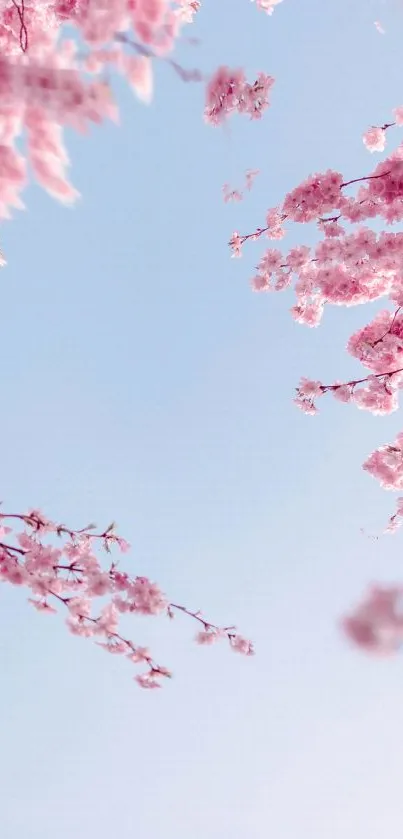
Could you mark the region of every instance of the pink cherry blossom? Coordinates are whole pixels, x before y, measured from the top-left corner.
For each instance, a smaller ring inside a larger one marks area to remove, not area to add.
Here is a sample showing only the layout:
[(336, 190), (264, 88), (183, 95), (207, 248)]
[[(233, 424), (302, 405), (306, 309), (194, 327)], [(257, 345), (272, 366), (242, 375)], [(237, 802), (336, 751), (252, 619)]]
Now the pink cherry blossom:
[(370, 474), (379, 481), (382, 487), (388, 490), (403, 490), (403, 434), (400, 434), (392, 444), (386, 444), (381, 446), (371, 454), (363, 464), (363, 468)]
[(386, 137), (385, 130), (380, 127), (372, 126), (365, 132), (363, 136), (363, 140), (364, 144), (368, 150), (372, 152), (379, 151), (379, 152), (384, 150), (386, 142)]
[(251, 190), (251, 189), (256, 178), (259, 174), (259, 170), (255, 169), (256, 170), (250, 170), (250, 169), (246, 171), (245, 176), (245, 188), (249, 190)]
[(254, 655), (254, 651), (252, 643), (248, 640), (239, 635), (233, 635), (230, 640), (231, 646), (233, 650), (243, 655), (251, 656)]
[(206, 92), (205, 120), (212, 125), (218, 125), (223, 123), (229, 115), (235, 112), (247, 114), (253, 119), (260, 118), (263, 112), (269, 105), (269, 94), (274, 82), (273, 78), (261, 72), (253, 84), (249, 84), (246, 80), (243, 70), (233, 70), (224, 66), (219, 68), (210, 80)]
[(213, 631), (205, 630), (197, 633), (195, 637), (196, 643), (203, 646), (208, 646), (214, 643), (219, 639), (219, 635)]
[(321, 382), (308, 379), (304, 377), (302, 377), (297, 388), (297, 394), (294, 400), (295, 404), (305, 413), (312, 415), (318, 412), (314, 401), (324, 393), (324, 387)]
[(178, 7), (176, 13), (183, 22), (188, 23), (192, 23), (196, 14), (200, 10), (201, 6), (200, 0), (178, 0)]
[(386, 588), (375, 586), (369, 592), (367, 596), (356, 608), (353, 612), (345, 617), (342, 624), (345, 633), (352, 642), (367, 652), (382, 655), (394, 653), (400, 649), (403, 641), (403, 588), (399, 586), (393, 586)]
[(403, 106), (399, 106), (394, 109), (393, 113), (395, 121), (398, 126), (402, 126), (403, 124)]
[(135, 680), (139, 686), (145, 689), (156, 689), (161, 688), (161, 684), (155, 676), (151, 673), (140, 674), (135, 676)]
[(223, 199), (226, 204), (232, 201), (241, 201), (243, 197), (242, 193), (237, 189), (232, 189), (228, 184), (224, 184), (222, 188), (223, 195)]
[(134, 651), (134, 652), (129, 654), (129, 659), (135, 663), (147, 662), (151, 659), (151, 654), (148, 648), (137, 646)]

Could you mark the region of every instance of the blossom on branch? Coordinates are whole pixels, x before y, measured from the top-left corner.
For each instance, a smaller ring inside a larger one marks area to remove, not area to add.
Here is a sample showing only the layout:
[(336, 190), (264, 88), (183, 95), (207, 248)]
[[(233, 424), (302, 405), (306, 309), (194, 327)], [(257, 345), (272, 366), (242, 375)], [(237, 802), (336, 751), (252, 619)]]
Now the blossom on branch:
[(227, 67), (220, 67), (212, 77), (207, 87), (206, 96), (205, 121), (213, 125), (222, 124), (230, 114), (237, 112), (241, 114), (246, 114), (252, 119), (258, 119), (269, 105), (269, 94), (275, 79), (261, 72), (254, 83), (249, 84), (246, 80), (243, 70), (232, 70)]

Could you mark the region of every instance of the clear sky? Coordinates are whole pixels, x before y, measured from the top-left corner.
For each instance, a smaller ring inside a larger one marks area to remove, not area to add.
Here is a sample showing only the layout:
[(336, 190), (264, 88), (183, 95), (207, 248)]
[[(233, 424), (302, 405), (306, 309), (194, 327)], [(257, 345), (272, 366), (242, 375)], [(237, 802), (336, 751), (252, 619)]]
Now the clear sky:
[[(265, 211), (309, 173), (332, 167), (356, 178), (373, 164), (360, 139), (366, 126), (388, 120), (392, 106), (403, 104), (401, 80), (403, 12), (398, 0), (285, 0), (268, 19), (245, 0), (206, 1), (193, 32), (203, 43), (181, 48), (182, 63), (211, 72), (220, 62), (276, 76), (272, 107), (259, 125), (236, 116), (224, 132), (202, 124), (203, 89), (182, 83), (166, 66), (157, 67), (155, 100), (148, 109), (119, 87), (123, 124), (94, 130), (87, 139), (68, 134), (73, 180), (84, 197), (74, 210), (65, 210), (34, 186), (26, 192), (28, 210), (3, 227), (1, 239), (10, 265), (2, 273), (1, 375), (2, 498), (8, 511), (40, 506), (52, 518), (79, 527), (92, 519), (102, 525), (114, 518), (134, 549), (127, 559), (130, 570), (155, 578), (172, 599), (203, 610), (213, 621), (236, 624), (256, 643), (257, 657), (243, 660), (223, 647), (204, 650), (193, 645), (194, 626), (187, 619), (136, 621), (132, 634), (139, 643), (151, 642), (157, 659), (174, 669), (175, 679), (161, 692), (142, 692), (131, 679), (130, 666), (104, 654), (89, 642), (68, 636), (62, 615), (49, 619), (31, 610), (21, 593), (3, 585), (0, 590), (0, 835), (6, 839), (268, 839), (379, 839), (399, 835), (401, 820), (401, 751), (403, 744), (403, 660), (376, 662), (351, 650), (338, 633), (337, 620), (372, 580), (402, 579), (402, 535), (373, 542), (359, 532), (380, 529), (395, 501), (360, 469), (367, 454), (403, 427), (399, 415), (381, 420), (329, 400), (317, 418), (307, 418), (292, 405), (292, 391), (301, 373), (331, 381), (357, 369), (343, 352), (348, 335), (368, 318), (370, 309), (327, 311), (322, 328), (312, 331), (294, 324), (288, 313), (292, 296), (253, 296), (247, 283), (261, 249), (251, 245), (240, 262), (230, 260), (226, 243), (233, 230), (248, 231), (263, 221)], [(263, 170), (245, 204), (224, 206), (220, 188), (225, 181), (238, 185), (247, 167)], [(296, 230), (288, 241), (312, 241), (310, 232)], [(387, 34), (379, 35), (373, 21), (381, 20)]]

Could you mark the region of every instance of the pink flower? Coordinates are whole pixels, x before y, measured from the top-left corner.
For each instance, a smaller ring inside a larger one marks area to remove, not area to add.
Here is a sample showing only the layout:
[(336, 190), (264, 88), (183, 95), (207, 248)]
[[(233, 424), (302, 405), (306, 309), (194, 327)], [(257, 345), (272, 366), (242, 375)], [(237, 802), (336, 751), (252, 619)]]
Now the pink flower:
[(323, 394), (324, 390), (324, 386), (318, 381), (310, 380), (304, 377), (302, 377), (297, 388), (297, 395), (293, 402), (304, 412), (309, 415), (314, 415), (318, 412), (315, 403), (315, 399)]
[(403, 314), (394, 314), (386, 309), (377, 314), (373, 321), (352, 335), (348, 342), (347, 347), (349, 353), (360, 360), (364, 365), (376, 373), (381, 373), (396, 370), (403, 366)]
[(256, 274), (251, 280), (251, 284), (253, 291), (258, 292), (266, 291), (270, 289), (270, 276), (263, 274)]
[(279, 211), (277, 207), (270, 209), (267, 213), (266, 220), (267, 232), (267, 236), (272, 239), (280, 239), (284, 237), (285, 233), (283, 226), (284, 217)]
[(232, 257), (238, 258), (241, 257), (242, 240), (238, 233), (234, 232), (231, 239), (229, 243), (232, 251)]
[(109, 639), (106, 643), (104, 642), (97, 642), (98, 646), (102, 647), (104, 650), (113, 655), (121, 655), (127, 653), (128, 646), (125, 641), (114, 641), (113, 639)]
[(384, 150), (386, 142), (386, 133), (384, 129), (380, 127), (372, 126), (364, 133), (363, 138), (363, 142), (367, 149), (371, 152), (379, 151), (379, 152)]
[(301, 395), (310, 398), (314, 398), (322, 395), (323, 390), (323, 386), (321, 382), (312, 380), (302, 377), (298, 386), (298, 390)]
[(253, 647), (252, 642), (238, 635), (233, 635), (230, 639), (231, 646), (233, 650), (241, 654), (249, 656), (254, 655), (254, 651)]
[(269, 104), (268, 94), (274, 83), (274, 78), (261, 73), (252, 85), (247, 83), (242, 70), (233, 70), (222, 65), (212, 77), (207, 87), (206, 96), (205, 118), (207, 122), (213, 125), (222, 124), (228, 116), (234, 112), (245, 113), (254, 118), (260, 117)]
[(136, 647), (135, 651), (128, 656), (131, 661), (135, 663), (148, 662), (151, 660), (151, 655), (149, 649), (145, 647)]
[(37, 611), (44, 612), (51, 614), (51, 613), (56, 614), (57, 610), (52, 607), (46, 600), (39, 600), (28, 598), (28, 602), (32, 604)]
[(157, 585), (151, 582), (145, 577), (137, 577), (130, 587), (129, 591), (130, 611), (148, 615), (155, 615), (161, 613), (167, 606), (167, 602), (165, 597)]
[(68, 600), (67, 606), (69, 610), (70, 614), (76, 617), (89, 617), (91, 612), (91, 600), (88, 598), (77, 597), (73, 597)]
[(12, 532), (12, 529), (8, 527), (4, 526), (0, 526), (0, 539), (2, 539), (10, 533)]
[(0, 578), (14, 585), (20, 586), (26, 584), (28, 580), (28, 575), (23, 566), (19, 565), (17, 561), (11, 558), (10, 559), (6, 559), (0, 562)]
[(157, 680), (156, 675), (152, 671), (149, 673), (134, 676), (135, 681), (144, 689), (156, 689), (161, 688), (161, 683)]
[(297, 395), (293, 400), (295, 405), (307, 415), (315, 415), (319, 412), (317, 408), (313, 401), (305, 398), (301, 396)]
[(280, 251), (275, 249), (268, 249), (262, 258), (259, 263), (259, 268), (261, 271), (270, 275), (279, 269), (282, 264), (282, 255)]
[(363, 387), (354, 389), (352, 393), (352, 399), (359, 408), (367, 410), (376, 415), (381, 415), (388, 414), (396, 410), (398, 406), (396, 391), (391, 389), (385, 381), (374, 379), (369, 379), (367, 385)]
[(187, 23), (192, 23), (195, 15), (200, 10), (201, 6), (200, 0), (177, 0), (179, 7), (177, 11), (178, 14), (183, 21)]
[(332, 392), (335, 399), (344, 403), (350, 402), (352, 397), (352, 393), (351, 386), (347, 385), (337, 385), (332, 388)]
[(287, 264), (292, 271), (298, 272), (308, 264), (310, 256), (310, 248), (305, 246), (299, 246), (301, 247), (296, 247), (290, 250), (285, 260)]
[(395, 121), (398, 126), (402, 126), (403, 124), (403, 106), (399, 106), (393, 110), (393, 113)]
[(323, 303), (320, 299), (309, 303), (301, 303), (294, 306), (290, 309), (292, 316), (296, 322), (312, 327), (317, 327), (320, 323), (323, 312)]
[(382, 487), (389, 490), (403, 490), (403, 452), (402, 443), (398, 437), (393, 444), (388, 444), (380, 447), (371, 454), (363, 464), (363, 469), (367, 471), (380, 482)]
[(124, 72), (129, 82), (137, 96), (148, 105), (152, 99), (153, 91), (153, 81), (152, 66), (150, 58), (143, 56), (133, 56), (125, 55), (123, 61)]
[(120, 537), (117, 537), (116, 541), (122, 553), (127, 553), (130, 551), (131, 547), (130, 543)]
[(371, 589), (366, 597), (353, 612), (344, 619), (343, 624), (344, 631), (352, 642), (369, 652), (383, 655), (398, 651), (403, 641), (403, 589), (395, 585), (385, 589), (379, 586)]
[(298, 222), (307, 222), (315, 219), (324, 214), (338, 209), (342, 203), (341, 186), (343, 182), (343, 176), (339, 173), (330, 170), (326, 172), (312, 176), (289, 193), (286, 197), (283, 204), (283, 214)]
[(219, 634), (214, 631), (206, 629), (197, 633), (195, 637), (195, 640), (199, 645), (206, 646), (214, 644), (219, 638)]
[(228, 184), (224, 184), (222, 188), (224, 203), (228, 203), (232, 201), (242, 201), (242, 194), (236, 189), (231, 189)]
[(106, 633), (116, 633), (118, 628), (118, 620), (119, 616), (118, 611), (112, 601), (112, 603), (107, 604), (102, 610), (100, 617), (97, 620), (97, 625), (99, 630)]
[(102, 596), (109, 592), (111, 588), (111, 581), (108, 575), (104, 573), (95, 573), (88, 577), (87, 584), (87, 594), (91, 596)]
[(245, 185), (248, 190), (251, 190), (252, 187), (255, 179), (259, 173), (260, 170), (255, 169), (257, 170), (247, 170), (245, 174)]
[(70, 632), (74, 635), (87, 638), (92, 637), (96, 633), (96, 629), (94, 625), (88, 622), (77, 617), (72, 616), (66, 619), (66, 624)]

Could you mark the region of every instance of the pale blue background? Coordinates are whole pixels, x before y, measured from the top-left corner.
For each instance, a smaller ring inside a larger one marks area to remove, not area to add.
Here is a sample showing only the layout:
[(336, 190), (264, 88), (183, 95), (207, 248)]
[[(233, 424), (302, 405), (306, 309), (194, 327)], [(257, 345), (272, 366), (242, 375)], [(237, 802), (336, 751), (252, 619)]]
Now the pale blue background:
[[(389, 120), (391, 108), (403, 103), (402, 56), (403, 11), (398, 1), (285, 0), (268, 19), (245, 0), (205, 1), (196, 28), (187, 31), (203, 40), (199, 47), (181, 47), (181, 61), (209, 72), (220, 63), (245, 66), (250, 77), (261, 68), (277, 77), (272, 107), (260, 125), (235, 117), (224, 132), (202, 124), (203, 88), (183, 85), (165, 65), (157, 68), (155, 101), (147, 110), (121, 85), (122, 125), (95, 129), (87, 139), (68, 134), (73, 180), (84, 196), (73, 212), (59, 206), (35, 186), (26, 191), (27, 211), (1, 230), (9, 265), (1, 275), (1, 493), (8, 511), (38, 505), (54, 518), (79, 527), (94, 518), (101, 526), (116, 517), (121, 533), (134, 544), (128, 567), (158, 580), (170, 597), (204, 611), (220, 623), (234, 622), (256, 642), (256, 659), (241, 659), (223, 647), (207, 650), (194, 647), (192, 622), (136, 621), (132, 633), (139, 643), (151, 641), (157, 658), (175, 671), (175, 679), (160, 693), (141, 692), (131, 680), (131, 666), (66, 633), (62, 615), (47, 619), (28, 607), (22, 592), (0, 587), (0, 835), (6, 839), (189, 839), (357, 839), (380, 839), (401, 832), (401, 751), (403, 744), (403, 661), (373, 662), (350, 649), (338, 633), (337, 619), (372, 579), (402, 579), (402, 536), (373, 542), (359, 530), (379, 531), (395, 501), (359, 468), (368, 453), (403, 427), (399, 415), (381, 420), (328, 400), (317, 419), (306, 418), (292, 406), (292, 391), (301, 373), (330, 381), (358, 370), (343, 352), (348, 335), (369, 316), (369, 309), (327, 311), (323, 327), (315, 332), (295, 325), (288, 314), (292, 296), (253, 296), (247, 284), (261, 248), (251, 245), (241, 262), (230, 261), (226, 243), (233, 229), (248, 230), (263, 221), (265, 210), (309, 172), (338, 167), (350, 178), (366, 173), (374, 163), (362, 146), (361, 133), (369, 124)], [(247, 167), (263, 169), (245, 205), (225, 206), (220, 198), (223, 181), (239, 184)], [(314, 241), (303, 229), (291, 232), (289, 242)], [(375, 19), (382, 21), (387, 35), (376, 32)]]

